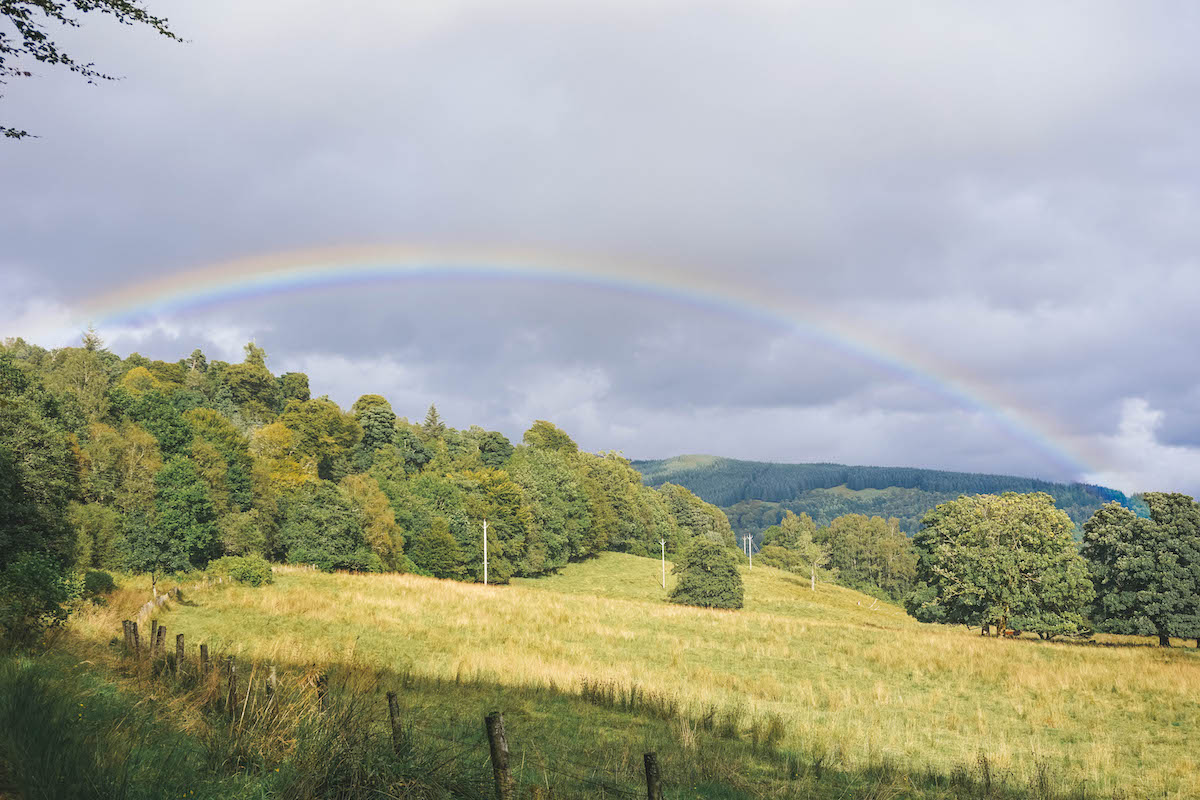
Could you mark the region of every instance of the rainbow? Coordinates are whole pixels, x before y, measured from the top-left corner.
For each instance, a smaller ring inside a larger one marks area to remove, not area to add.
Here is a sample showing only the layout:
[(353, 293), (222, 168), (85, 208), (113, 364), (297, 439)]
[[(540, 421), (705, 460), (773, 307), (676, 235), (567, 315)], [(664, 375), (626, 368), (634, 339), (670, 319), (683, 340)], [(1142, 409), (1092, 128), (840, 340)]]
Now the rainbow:
[(1094, 472), (1056, 421), (1015, 404), (995, 387), (971, 375), (962, 366), (943, 363), (911, 347), (891, 332), (885, 336), (864, 326), (861, 321), (832, 314), (800, 298), (748, 286), (715, 273), (619, 259), (603, 260), (540, 252), (452, 247), (382, 247), (374, 246), (297, 251), (245, 258), (164, 275), (89, 298), (78, 306), (88, 320), (100, 325), (128, 323), (152, 315), (174, 315), (261, 297), (420, 278), (500, 278), (608, 288), (769, 322), (793, 330), (946, 398), (965, 410), (981, 413), (1018, 440), (1024, 441), (1052, 460), (1055, 465), (1078, 475)]

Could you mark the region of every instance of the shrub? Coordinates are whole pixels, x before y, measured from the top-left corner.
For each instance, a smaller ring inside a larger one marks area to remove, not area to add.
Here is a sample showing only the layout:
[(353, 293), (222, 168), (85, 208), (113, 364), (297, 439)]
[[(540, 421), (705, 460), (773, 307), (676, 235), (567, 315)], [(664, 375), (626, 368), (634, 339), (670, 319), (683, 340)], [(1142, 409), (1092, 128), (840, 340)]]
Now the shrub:
[(677, 561), (673, 571), (681, 576), (670, 595), (671, 601), (676, 603), (715, 608), (739, 608), (743, 607), (744, 589), (733, 550), (703, 536), (697, 536), (687, 545)]
[(48, 629), (61, 625), (68, 617), (67, 604), (78, 596), (77, 589), (63, 572), (56, 560), (42, 553), (25, 553), (9, 564), (0, 574), (0, 641), (10, 646), (22, 647), (35, 646)]
[(110, 593), (117, 588), (114, 579), (108, 572), (97, 570), (87, 570), (83, 576), (83, 595), (86, 599), (96, 602), (102, 602), (103, 596)]
[(212, 574), (226, 576), (239, 583), (255, 587), (273, 583), (273, 571), (269, 562), (259, 556), (226, 556), (210, 562), (208, 571)]

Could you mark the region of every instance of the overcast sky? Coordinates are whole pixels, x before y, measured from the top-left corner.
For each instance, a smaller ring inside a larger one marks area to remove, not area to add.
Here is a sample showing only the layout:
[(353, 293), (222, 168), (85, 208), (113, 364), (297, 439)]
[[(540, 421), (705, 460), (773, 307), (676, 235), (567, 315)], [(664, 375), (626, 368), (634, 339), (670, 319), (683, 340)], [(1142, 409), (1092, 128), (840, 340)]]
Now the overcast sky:
[[(354, 244), (447, 245), (571, 254), (574, 261), (663, 264), (738, 291), (815, 307), (949, 375), (969, 376), (975, 395), (1003, 399), (1006, 415), (1035, 418), (1041, 433), (1026, 436), (978, 406), (770, 318), (631, 290), (520, 279), (421, 278), (240, 301), (97, 324), (112, 350), (174, 360), (201, 346), (211, 357), (237, 360), (247, 338), (264, 345), (274, 371), (305, 370), (315, 391), (348, 406), (361, 393), (385, 393), (400, 414), (419, 419), (434, 401), (451, 425), (496, 428), (516, 439), (534, 418), (553, 419), (589, 450), (618, 449), (633, 459), (703, 452), (750, 459), (920, 466), (1092, 480), (1126, 490), (1200, 490), (1200, 262), (1200, 24), (1200, 7), (1185, 3), (737, 2), (473, 2), (150, 0), (187, 43), (90, 17), (79, 30), (54, 31), (75, 56), (125, 79), (95, 86), (48, 66), (5, 87), (0, 122), (39, 133), (39, 139), (0, 142), (0, 333), (52, 346), (73, 344), (89, 296), (233, 258)], [(1047, 438), (1074, 455), (1056, 456)]]

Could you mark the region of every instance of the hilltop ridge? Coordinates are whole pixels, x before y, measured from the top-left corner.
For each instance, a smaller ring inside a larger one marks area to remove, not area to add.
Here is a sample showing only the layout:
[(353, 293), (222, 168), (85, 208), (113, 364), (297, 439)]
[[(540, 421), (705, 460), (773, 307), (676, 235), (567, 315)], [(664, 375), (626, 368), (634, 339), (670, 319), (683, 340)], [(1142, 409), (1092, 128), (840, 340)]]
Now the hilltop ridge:
[(668, 482), (684, 486), (709, 503), (722, 507), (738, 533), (756, 533), (779, 521), (785, 510), (809, 514), (821, 526), (837, 516), (851, 512), (898, 518), (902, 530), (912, 534), (918, 527), (925, 510), (963, 494), (1043, 491), (1054, 497), (1056, 502), (1079, 526), (1103, 503), (1114, 501), (1131, 508), (1135, 504), (1122, 492), (1106, 487), (1080, 483), (1061, 483), (1026, 477), (905, 467), (857, 466), (829, 463), (782, 463), (739, 460), (709, 455), (693, 454), (658, 460), (632, 461), (647, 485), (656, 487)]

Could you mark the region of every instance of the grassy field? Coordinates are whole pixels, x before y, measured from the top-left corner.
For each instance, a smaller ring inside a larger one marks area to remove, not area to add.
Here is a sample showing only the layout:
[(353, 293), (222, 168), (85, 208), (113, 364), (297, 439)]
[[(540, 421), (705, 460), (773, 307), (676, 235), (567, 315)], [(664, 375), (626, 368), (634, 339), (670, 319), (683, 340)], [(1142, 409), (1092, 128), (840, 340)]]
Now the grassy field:
[[(635, 789), (641, 751), (654, 748), (665, 754), (664, 774), (677, 778), (672, 796), (825, 796), (956, 797), (969, 782), (981, 794), (990, 791), (1086, 797), (1196, 797), (1195, 733), (1200, 729), (1200, 658), (1194, 649), (1163, 650), (1130, 638), (1087, 644), (985, 639), (970, 630), (917, 624), (897, 608), (839, 587), (819, 584), (815, 595), (803, 579), (763, 567), (745, 571), (746, 608), (732, 613), (667, 605), (658, 561), (610, 553), (547, 578), (486, 587), (408, 576), (358, 576), (280, 569), (274, 585), (259, 589), (226, 586), (193, 592), (158, 617), (172, 631), (244, 659), (294, 668), (334, 668), (376, 692), (403, 683), (408, 713), (453, 740), (477, 734), (479, 715), (494, 706), (511, 715), (510, 730), (547, 780), (557, 757), (585, 765), (597, 763)], [(143, 590), (135, 581), (106, 608), (82, 615), (72, 625), (73, 646), (98, 665)]]

